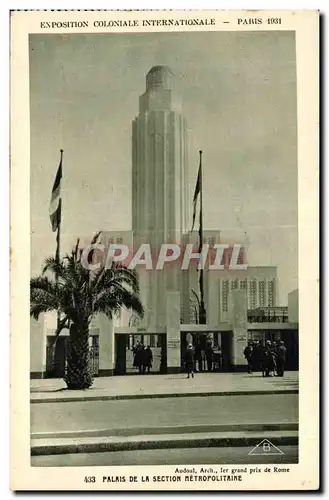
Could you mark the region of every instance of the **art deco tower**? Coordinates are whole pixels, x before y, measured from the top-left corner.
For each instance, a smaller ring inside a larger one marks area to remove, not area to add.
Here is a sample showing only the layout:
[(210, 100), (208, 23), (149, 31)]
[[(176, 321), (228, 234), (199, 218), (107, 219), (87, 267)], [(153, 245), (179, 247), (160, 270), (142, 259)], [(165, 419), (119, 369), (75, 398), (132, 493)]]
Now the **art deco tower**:
[[(188, 217), (188, 182), (187, 161), (186, 122), (181, 113), (181, 104), (174, 91), (174, 75), (167, 66), (155, 66), (146, 75), (146, 92), (139, 98), (139, 116), (133, 121), (132, 130), (132, 227), (134, 234), (134, 248), (138, 247), (142, 243), (150, 243), (153, 252), (157, 253), (162, 243), (180, 242), (182, 234), (187, 231)], [(162, 326), (166, 324), (165, 312), (166, 308), (166, 290), (174, 290), (179, 288), (179, 273), (173, 268), (163, 273), (156, 271), (149, 271), (140, 277), (142, 297), (146, 310), (146, 321), (149, 326)]]

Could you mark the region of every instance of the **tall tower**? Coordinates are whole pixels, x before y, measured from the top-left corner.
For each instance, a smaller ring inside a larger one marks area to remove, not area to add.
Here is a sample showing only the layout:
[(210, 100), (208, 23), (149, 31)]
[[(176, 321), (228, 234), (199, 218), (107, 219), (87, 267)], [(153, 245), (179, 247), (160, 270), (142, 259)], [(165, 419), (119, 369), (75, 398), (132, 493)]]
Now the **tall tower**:
[[(139, 100), (139, 115), (132, 123), (132, 227), (134, 234), (134, 248), (138, 248), (143, 243), (150, 243), (152, 250), (152, 258), (157, 256), (162, 243), (180, 243), (182, 234), (186, 232), (188, 221), (188, 182), (187, 161), (186, 122), (181, 113), (181, 104), (174, 91), (174, 75), (167, 66), (155, 66), (146, 75), (146, 90)], [(166, 290), (179, 290), (179, 273), (177, 267), (173, 266), (164, 272), (152, 270), (140, 273), (140, 281), (142, 298), (146, 311), (145, 319), (148, 326), (163, 327), (166, 323)]]

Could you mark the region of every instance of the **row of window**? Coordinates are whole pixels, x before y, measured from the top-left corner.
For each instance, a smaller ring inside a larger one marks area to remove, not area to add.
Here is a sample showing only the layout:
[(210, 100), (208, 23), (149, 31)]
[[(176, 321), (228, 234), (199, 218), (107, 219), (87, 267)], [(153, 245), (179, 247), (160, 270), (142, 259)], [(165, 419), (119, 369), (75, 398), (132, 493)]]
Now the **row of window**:
[[(271, 307), (275, 306), (275, 285), (274, 280), (268, 281), (268, 285), (267, 304), (266, 302), (265, 281), (258, 281), (258, 298), (257, 295), (257, 280), (249, 280), (248, 307), (249, 309), (253, 309), (257, 307), (263, 307), (267, 306)], [(235, 279), (230, 281), (226, 280), (222, 282), (222, 311), (227, 313), (228, 309), (228, 299), (230, 284), (231, 282), (231, 290), (241, 289), (248, 290), (248, 279), (241, 280)]]

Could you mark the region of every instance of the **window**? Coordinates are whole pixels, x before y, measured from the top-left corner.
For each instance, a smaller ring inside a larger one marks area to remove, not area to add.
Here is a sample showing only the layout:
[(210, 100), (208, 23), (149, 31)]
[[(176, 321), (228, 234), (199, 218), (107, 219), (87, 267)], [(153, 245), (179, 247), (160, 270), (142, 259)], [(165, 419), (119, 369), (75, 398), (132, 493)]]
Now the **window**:
[(236, 280), (232, 280), (231, 283), (231, 288), (232, 290), (237, 289), (238, 289), (238, 279), (234, 279)]
[(257, 294), (256, 296), (257, 290), (257, 284), (256, 280), (251, 280), (249, 284), (249, 295), (250, 309), (255, 309), (257, 306)]
[(276, 303), (275, 296), (275, 284), (274, 280), (270, 280), (268, 283), (268, 306), (271, 307), (275, 306), (275, 301)]
[(223, 312), (227, 312), (228, 310), (228, 298), (229, 286), (229, 282), (230, 281), (226, 280), (222, 282), (222, 310)]
[(259, 307), (264, 307), (265, 305), (265, 283), (264, 281), (260, 281), (259, 284)]
[(242, 289), (246, 290), (247, 288), (247, 279), (243, 280), (240, 280), (240, 288), (242, 291)]

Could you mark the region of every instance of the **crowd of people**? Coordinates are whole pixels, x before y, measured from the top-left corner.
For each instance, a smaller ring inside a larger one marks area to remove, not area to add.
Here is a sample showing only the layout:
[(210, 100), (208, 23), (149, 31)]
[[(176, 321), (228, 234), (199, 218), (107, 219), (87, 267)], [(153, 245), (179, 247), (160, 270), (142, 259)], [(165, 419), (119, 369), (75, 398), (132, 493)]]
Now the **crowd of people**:
[(142, 344), (138, 342), (133, 348), (133, 367), (138, 369), (140, 374), (143, 374), (147, 372), (150, 373), (152, 368), (153, 360), (153, 355), (152, 350), (149, 345), (147, 347)]
[(264, 345), (257, 341), (249, 341), (247, 346), (244, 350), (244, 355), (248, 365), (248, 373), (260, 371), (262, 372), (263, 377), (274, 376), (284, 376), (284, 372), (286, 357), (286, 348), (282, 340), (278, 343), (267, 340)]
[[(277, 343), (267, 340), (263, 345), (258, 341), (249, 341), (247, 346), (244, 350), (244, 355), (248, 364), (248, 373), (258, 372), (262, 372), (263, 377), (276, 376), (283, 377), (284, 375), (286, 356), (286, 348), (283, 341)], [(199, 372), (203, 371), (202, 368), (204, 364), (202, 360), (206, 360), (206, 369), (213, 372), (214, 366), (214, 350), (210, 342), (203, 351), (198, 341), (194, 347), (191, 342), (188, 344), (185, 356), (185, 365), (187, 374), (187, 378), (193, 377), (198, 368)]]
[[(244, 355), (247, 362), (249, 375), (255, 372), (262, 372), (263, 377), (276, 376), (284, 377), (284, 373), (286, 357), (286, 348), (283, 341), (277, 343), (267, 340), (264, 345), (257, 341), (249, 341), (247, 346), (244, 350)], [(204, 369), (210, 372), (215, 370), (215, 352), (211, 342), (208, 342), (203, 348), (198, 340), (194, 346), (189, 342), (185, 355), (185, 366), (187, 374), (187, 378), (194, 377), (195, 371), (202, 372)], [(150, 345), (146, 346), (139, 342), (132, 348), (133, 356), (133, 367), (137, 369), (142, 374), (151, 372), (153, 361), (153, 354)], [(221, 362), (221, 350), (219, 347), (216, 352), (216, 367), (218, 370)]]

